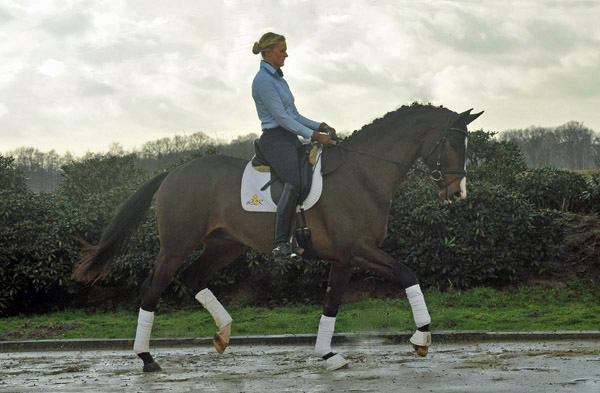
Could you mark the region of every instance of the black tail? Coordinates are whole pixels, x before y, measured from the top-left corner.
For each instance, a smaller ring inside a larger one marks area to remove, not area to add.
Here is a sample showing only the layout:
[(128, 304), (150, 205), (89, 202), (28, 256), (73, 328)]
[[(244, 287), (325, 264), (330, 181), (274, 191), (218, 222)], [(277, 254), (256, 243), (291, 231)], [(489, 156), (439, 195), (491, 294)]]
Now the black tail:
[(93, 283), (106, 275), (110, 270), (109, 265), (143, 220), (151, 204), (154, 195), (169, 172), (164, 172), (149, 180), (121, 205), (117, 213), (112, 219), (103, 233), (98, 246), (86, 245), (84, 253), (73, 273), (72, 278), (77, 281), (87, 283)]

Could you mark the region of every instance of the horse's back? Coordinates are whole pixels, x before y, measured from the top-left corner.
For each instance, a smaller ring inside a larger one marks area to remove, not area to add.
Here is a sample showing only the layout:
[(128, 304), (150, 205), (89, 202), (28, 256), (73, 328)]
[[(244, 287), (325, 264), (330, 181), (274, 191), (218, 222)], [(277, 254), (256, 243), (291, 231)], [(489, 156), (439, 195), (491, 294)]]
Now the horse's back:
[(199, 208), (203, 205), (211, 205), (220, 204), (234, 195), (239, 200), (241, 179), (247, 160), (221, 155), (212, 155), (195, 159), (174, 169), (165, 179), (157, 193), (157, 203), (160, 209), (169, 209), (169, 206), (175, 205), (179, 206), (187, 205)]

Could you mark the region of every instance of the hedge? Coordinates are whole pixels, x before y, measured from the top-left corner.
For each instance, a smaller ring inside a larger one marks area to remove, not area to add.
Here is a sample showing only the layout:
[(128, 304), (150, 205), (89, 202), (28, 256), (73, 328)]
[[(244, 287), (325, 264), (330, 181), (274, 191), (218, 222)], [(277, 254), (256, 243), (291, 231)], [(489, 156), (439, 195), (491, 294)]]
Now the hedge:
[[(560, 257), (566, 229), (559, 209), (589, 209), (600, 197), (600, 178), (586, 182), (566, 174), (547, 171), (524, 174), (524, 163), (517, 148), (510, 143), (494, 141), (492, 133), (477, 131), (471, 134), (469, 144), (468, 199), (451, 204), (438, 202), (436, 189), (428, 179), (411, 172), (392, 201), (388, 235), (381, 247), (393, 257), (412, 268), (425, 286), (466, 288), (471, 286), (526, 282), (528, 278), (553, 270)], [(79, 236), (92, 243), (96, 243), (118, 204), (151, 175), (135, 167), (132, 157), (99, 156), (63, 167), (64, 180), (59, 190), (52, 194), (35, 194), (23, 189), (18, 172), (12, 168), (10, 159), (0, 157), (0, 277), (0, 313), (30, 312), (54, 304), (58, 307), (77, 300), (88, 305), (98, 301), (88, 297), (94, 290), (71, 281), (70, 275), (80, 250)], [(307, 261), (282, 265), (274, 263), (271, 257), (250, 249), (246, 254), (211, 278), (210, 286), (225, 295), (245, 285), (264, 302), (320, 301), (325, 291), (329, 261)], [(132, 239), (125, 252), (116, 262), (110, 275), (96, 285), (96, 292), (125, 291), (127, 295), (110, 300), (126, 306), (136, 304), (135, 294), (151, 268), (158, 252), (158, 240), (154, 212), (152, 208), (146, 219)], [(179, 303), (192, 297), (176, 277), (164, 296), (165, 300)], [(552, 200), (545, 194), (546, 184), (541, 179), (550, 176), (549, 184), (571, 184), (567, 192)], [(365, 272), (358, 272), (359, 280), (373, 276)]]

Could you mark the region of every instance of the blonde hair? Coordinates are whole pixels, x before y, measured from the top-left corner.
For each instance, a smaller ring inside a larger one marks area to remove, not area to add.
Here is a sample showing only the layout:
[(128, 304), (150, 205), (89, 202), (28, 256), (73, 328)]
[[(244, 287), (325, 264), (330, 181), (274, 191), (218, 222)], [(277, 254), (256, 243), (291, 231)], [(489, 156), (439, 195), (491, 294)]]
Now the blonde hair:
[(285, 36), (271, 32), (267, 32), (262, 36), (258, 42), (255, 42), (252, 51), (255, 54), (261, 53), (262, 58), (265, 59), (265, 49), (272, 49), (277, 46), (280, 42), (285, 41)]

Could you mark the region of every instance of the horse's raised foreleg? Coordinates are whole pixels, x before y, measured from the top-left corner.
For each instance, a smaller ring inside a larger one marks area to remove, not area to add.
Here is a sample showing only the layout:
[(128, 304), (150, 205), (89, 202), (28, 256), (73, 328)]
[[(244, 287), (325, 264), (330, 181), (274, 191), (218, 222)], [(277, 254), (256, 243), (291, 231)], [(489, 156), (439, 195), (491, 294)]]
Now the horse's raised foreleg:
[(342, 299), (345, 288), (351, 277), (353, 272), (352, 267), (342, 265), (338, 262), (332, 262), (329, 277), (323, 313), (320, 320), (317, 338), (314, 353), (326, 361), (326, 369), (333, 370), (343, 367), (348, 364), (348, 361), (338, 354), (334, 353), (331, 349), (331, 342), (334, 331), (336, 318)]
[(431, 344), (431, 335), (429, 331), (429, 326), (431, 319), (421, 290), (417, 279), (413, 272), (405, 265), (395, 260), (378, 248), (359, 242), (353, 248), (351, 254), (351, 263), (364, 268), (370, 271), (391, 277), (397, 280), (405, 291), (411, 307), (417, 330), (410, 339), (417, 353), (421, 356), (426, 356), (428, 352), (428, 348)]
[(141, 293), (142, 300), (138, 318), (138, 323), (134, 345), (134, 352), (144, 361), (143, 372), (153, 372), (161, 370), (159, 363), (155, 362), (149, 351), (149, 345), (154, 317), (155, 310), (161, 295), (171, 280), (175, 272), (184, 260), (184, 257), (160, 251), (156, 265), (152, 270), (142, 286)]

